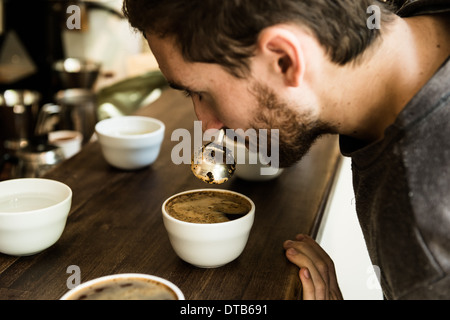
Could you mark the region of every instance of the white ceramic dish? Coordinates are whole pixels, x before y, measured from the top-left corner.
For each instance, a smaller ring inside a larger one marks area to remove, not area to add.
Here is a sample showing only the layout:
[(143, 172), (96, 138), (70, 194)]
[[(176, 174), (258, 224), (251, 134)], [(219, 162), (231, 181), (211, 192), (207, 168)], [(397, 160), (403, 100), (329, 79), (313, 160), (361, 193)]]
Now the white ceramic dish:
[(282, 174), (283, 170), (282, 168), (274, 167), (261, 163), (258, 153), (249, 151), (243, 143), (239, 143), (226, 138), (225, 139), (226, 146), (234, 146), (234, 152), (236, 163), (236, 169), (234, 175), (244, 180), (251, 181), (266, 181), (271, 180), (276, 178)]
[(81, 150), (83, 140), (83, 136), (80, 132), (76, 131), (68, 130), (63, 130), (59, 131), (54, 131), (49, 133), (48, 136), (49, 143), (58, 147), (62, 149), (65, 159), (69, 159), (76, 154)]
[[(254, 220), (255, 212), (255, 205), (251, 199), (244, 195), (233, 191), (217, 189), (199, 189), (182, 192), (172, 196), (165, 201), (162, 206), (162, 214), (165, 227), (168, 233), (169, 239), (174, 250), (179, 257), (185, 261), (195, 266), (203, 268), (213, 268), (222, 266), (234, 260), (240, 256), (246, 246)], [(167, 202), (181, 194), (194, 193), (200, 191), (211, 191), (231, 193), (238, 195), (248, 200), (251, 205), (251, 211), (239, 219), (218, 223), (192, 223), (179, 220), (169, 215), (166, 210), (166, 206)]]
[[(125, 274), (119, 274), (106, 276), (94, 279), (81, 284), (70, 290), (62, 296), (60, 300), (71, 300), (76, 299), (82, 295), (87, 294), (100, 287), (104, 288), (107, 284), (119, 280), (136, 279), (146, 281), (156, 282), (161, 284), (169, 290), (173, 295), (176, 300), (186, 300), (182, 292), (176, 285), (169, 281), (165, 279), (152, 275), (141, 274), (135, 273), (127, 273)], [(121, 300), (119, 299), (113, 299), (116, 300)]]
[(20, 256), (25, 255), (31, 255), (43, 251), (57, 242), (63, 232), (71, 206), (72, 192), (68, 186), (60, 182), (48, 179), (32, 178), (24, 178), (22, 179), (16, 179), (0, 182), (0, 252), (7, 254)]
[(158, 157), (164, 136), (165, 126), (161, 121), (153, 118), (140, 116), (121, 116), (100, 121), (96, 126), (95, 129), (105, 160), (111, 165), (120, 169), (129, 170), (139, 169), (152, 164)]

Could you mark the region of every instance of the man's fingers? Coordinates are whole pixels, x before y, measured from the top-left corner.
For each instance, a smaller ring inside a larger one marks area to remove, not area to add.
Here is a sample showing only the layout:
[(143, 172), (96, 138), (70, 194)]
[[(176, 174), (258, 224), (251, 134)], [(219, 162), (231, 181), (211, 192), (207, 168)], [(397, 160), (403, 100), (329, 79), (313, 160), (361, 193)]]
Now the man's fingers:
[[(314, 290), (314, 298), (318, 300), (329, 299), (328, 287), (321, 274), (317, 269), (312, 260), (308, 256), (303, 253), (298, 251), (293, 247), (286, 250), (286, 257), (293, 263), (302, 269), (305, 268), (308, 270), (307, 274), (304, 274), (304, 279), (306, 280), (306, 284), (303, 283), (302, 272), (300, 271), (301, 278), (302, 282), (302, 286), (305, 287), (307, 291)], [(312, 297), (312, 295), (308, 293), (308, 297)]]
[[(288, 240), (283, 245), (285, 249), (290, 251), (286, 251), (286, 255), (289, 260), (301, 268), (307, 268), (311, 276), (312, 283), (315, 293), (315, 299), (343, 299), (338, 284), (334, 264), (332, 260), (316, 241), (307, 235), (300, 234), (295, 237), (295, 241)], [(308, 282), (306, 277), (303, 279)], [(307, 295), (308, 297), (312, 295)]]
[(300, 279), (302, 284), (302, 299), (305, 300), (316, 300), (314, 284), (311, 278), (310, 271), (306, 268), (301, 268), (299, 272)]
[(336, 300), (342, 300), (343, 298), (342, 294), (338, 285), (334, 263), (330, 256), (324, 251), (316, 241), (307, 235), (300, 234), (296, 236), (296, 240), (304, 242), (311, 246), (313, 252), (321, 257), (322, 262), (316, 266), (319, 271), (322, 275), (326, 273), (328, 277), (326, 283), (329, 285), (330, 299)]
[[(316, 285), (316, 291), (324, 291), (323, 296), (324, 294), (325, 299), (329, 299), (329, 294), (327, 289), (330, 284), (329, 263), (326, 259), (330, 260), (329, 256), (324, 257), (321, 253), (322, 250), (317, 244), (314, 240), (306, 236), (303, 238), (299, 239), (299, 236), (296, 236), (297, 241), (285, 241), (285, 248), (292, 248), (299, 252), (303, 255), (308, 258), (301, 261), (298, 259), (297, 263), (291, 260), (293, 262), (300, 267), (307, 267), (312, 274), (312, 278)], [(320, 283), (316, 282), (318, 278), (316, 274), (320, 275)], [(305, 263), (302, 265), (298, 264), (301, 262)], [(307, 260), (310, 262), (307, 264)]]

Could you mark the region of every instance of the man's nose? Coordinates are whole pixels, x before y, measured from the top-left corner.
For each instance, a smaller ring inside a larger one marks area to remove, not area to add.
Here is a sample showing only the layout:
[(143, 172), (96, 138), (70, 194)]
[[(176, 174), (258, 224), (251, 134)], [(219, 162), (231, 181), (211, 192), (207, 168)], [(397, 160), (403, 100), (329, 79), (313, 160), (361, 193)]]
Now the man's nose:
[(194, 109), (197, 117), (202, 123), (202, 130), (205, 131), (209, 129), (220, 129), (224, 127), (224, 125), (218, 118), (210, 108), (194, 102)]

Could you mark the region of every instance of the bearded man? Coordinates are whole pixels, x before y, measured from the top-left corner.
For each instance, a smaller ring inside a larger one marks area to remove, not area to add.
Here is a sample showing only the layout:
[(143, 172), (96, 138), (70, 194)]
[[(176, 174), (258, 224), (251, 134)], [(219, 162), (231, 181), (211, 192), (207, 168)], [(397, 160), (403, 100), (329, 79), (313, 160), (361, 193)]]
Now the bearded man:
[[(183, 91), (192, 98), (196, 113), (204, 128), (279, 129), (280, 166), (289, 166), (300, 160), (317, 138), (324, 134), (339, 134), (342, 154), (351, 156), (357, 212), (372, 262), (380, 268), (384, 296), (389, 299), (450, 298), (450, 47), (450, 2), (446, 0), (381, 1), (363, 0), (125, 0), (123, 9), (132, 26), (144, 34), (162, 72), (172, 87)], [(304, 299), (342, 299), (336, 278), (333, 262), (314, 240), (304, 234), (284, 243), (287, 258), (299, 267)]]

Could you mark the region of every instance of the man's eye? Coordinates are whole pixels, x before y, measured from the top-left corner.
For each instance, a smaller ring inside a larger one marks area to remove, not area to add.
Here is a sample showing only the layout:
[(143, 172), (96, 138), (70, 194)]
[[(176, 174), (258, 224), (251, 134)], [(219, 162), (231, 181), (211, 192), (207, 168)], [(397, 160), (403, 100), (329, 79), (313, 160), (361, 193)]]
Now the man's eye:
[(202, 98), (202, 95), (200, 93), (196, 92), (192, 92), (188, 90), (183, 90), (183, 92), (186, 97), (190, 97), (192, 98), (197, 97), (201, 102)]

